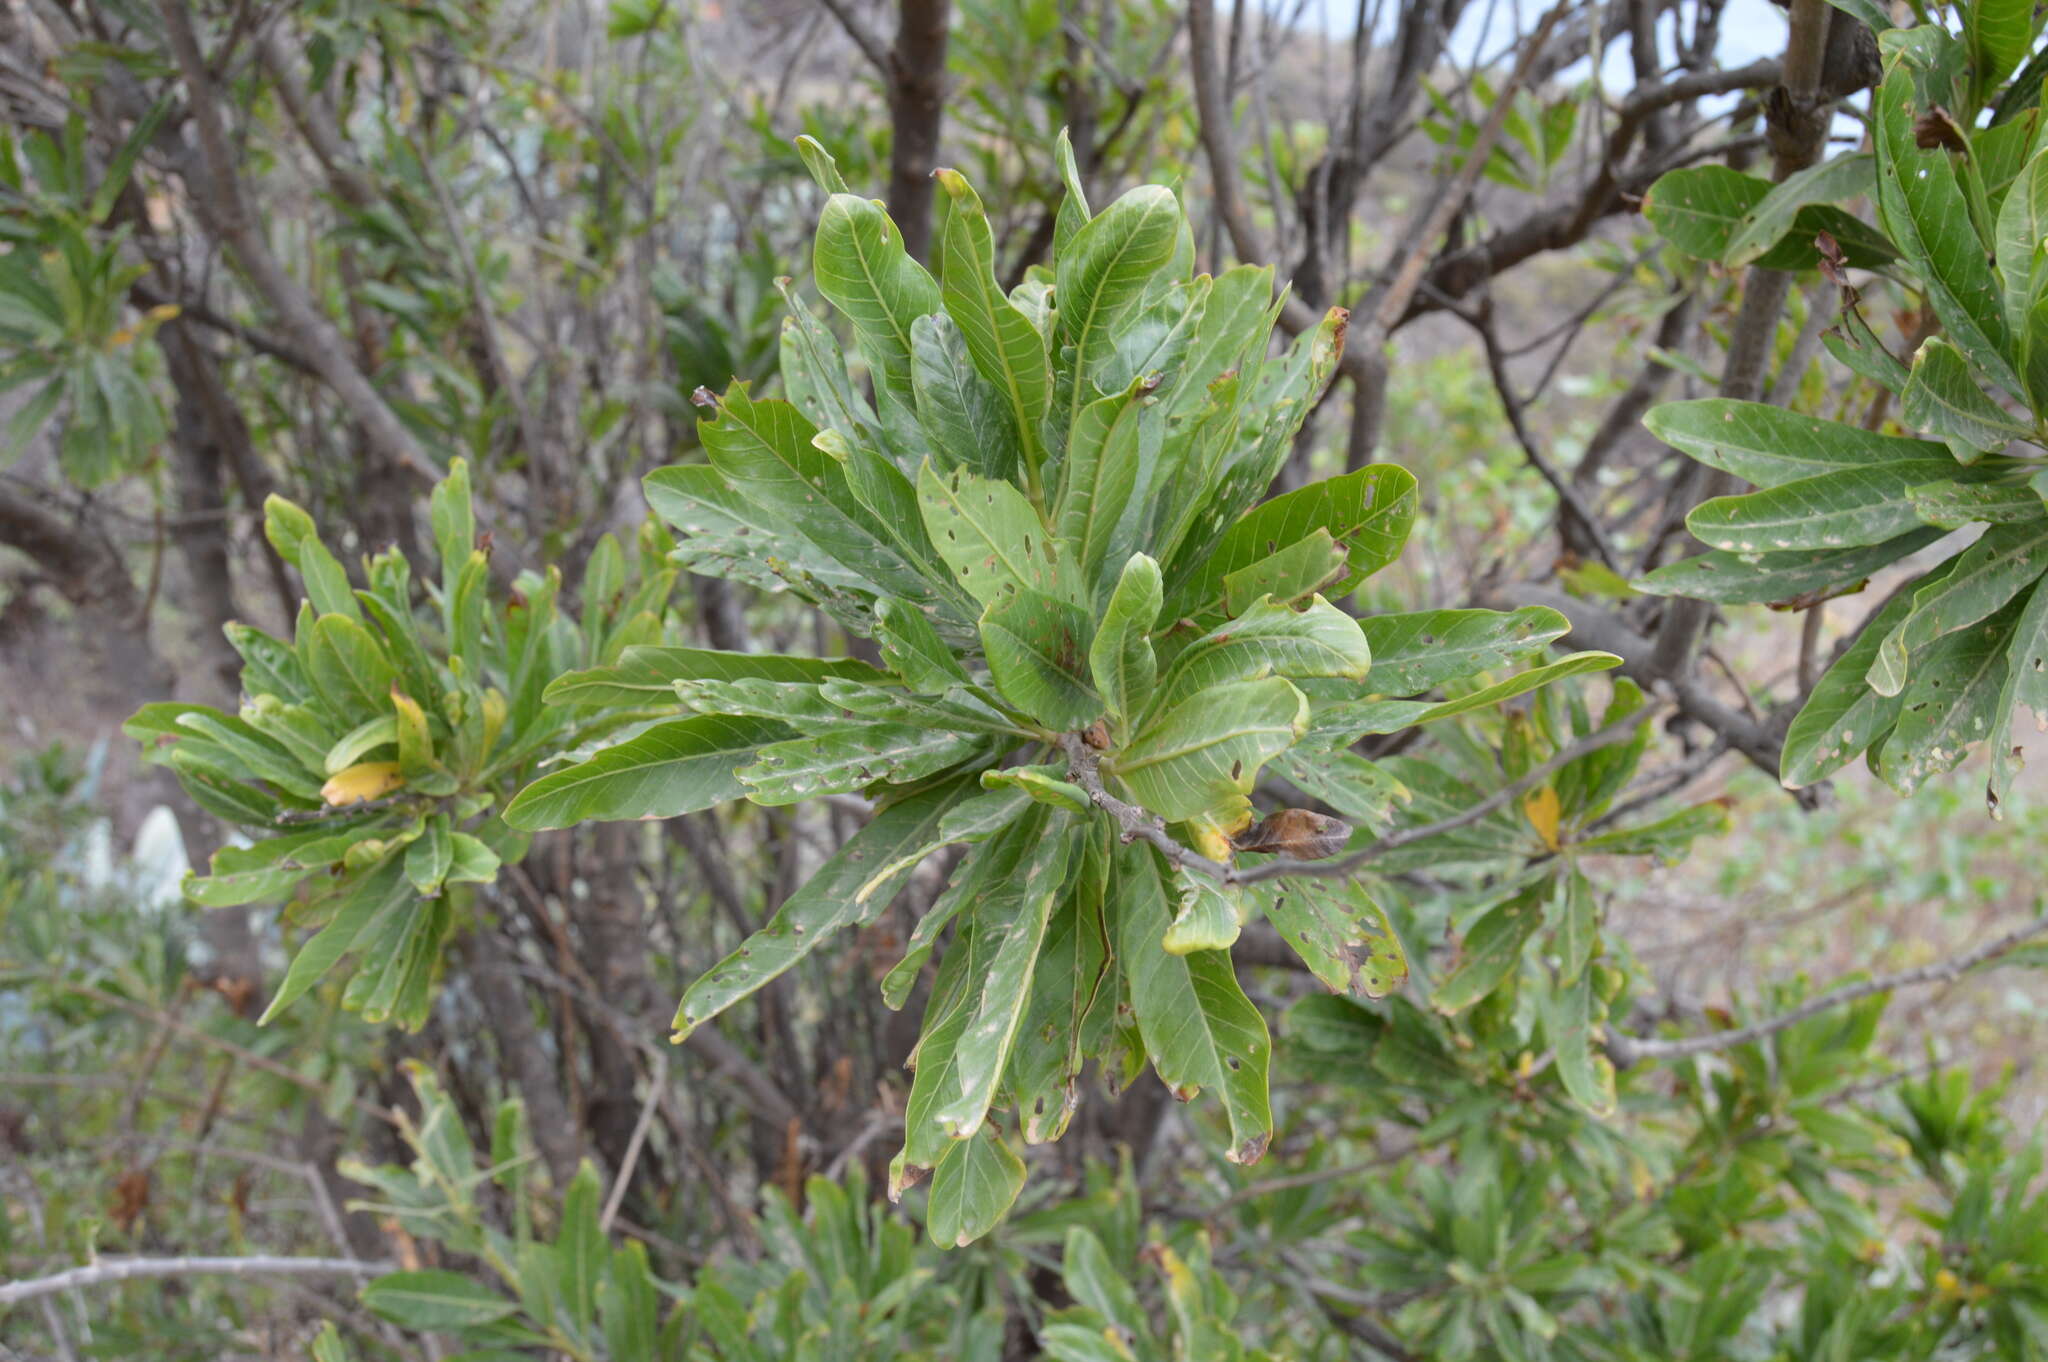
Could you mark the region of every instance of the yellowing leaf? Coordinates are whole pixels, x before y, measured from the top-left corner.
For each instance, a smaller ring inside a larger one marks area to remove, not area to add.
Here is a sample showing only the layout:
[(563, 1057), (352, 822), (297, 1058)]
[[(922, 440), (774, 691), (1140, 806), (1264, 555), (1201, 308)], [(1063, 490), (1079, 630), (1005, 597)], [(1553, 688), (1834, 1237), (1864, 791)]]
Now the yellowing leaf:
[(1561, 800), (1554, 787), (1547, 785), (1527, 796), (1524, 802), (1525, 813), (1547, 847), (1554, 851), (1559, 849), (1559, 827), (1561, 816)]
[(321, 788), (322, 797), (330, 806), (342, 806), (377, 799), (404, 785), (399, 763), (392, 761), (361, 762), (343, 770), (328, 780)]

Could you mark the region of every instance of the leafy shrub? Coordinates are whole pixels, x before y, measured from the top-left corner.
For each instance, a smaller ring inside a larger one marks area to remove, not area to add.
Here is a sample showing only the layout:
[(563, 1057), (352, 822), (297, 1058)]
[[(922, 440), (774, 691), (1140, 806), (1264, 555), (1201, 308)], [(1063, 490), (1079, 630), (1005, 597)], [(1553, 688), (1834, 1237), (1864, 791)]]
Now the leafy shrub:
[[(674, 571), (655, 565), (629, 590), (627, 556), (608, 535), (594, 554), (581, 586), (587, 615), (581, 624), (560, 607), (560, 573), (523, 574), (504, 598), (490, 587), (488, 546), (477, 539), (466, 467), (460, 459), (433, 495), (431, 516), (441, 577), (425, 586), (431, 609), (417, 608), (410, 564), (395, 547), (367, 560), (367, 588), (356, 590), (304, 511), (278, 497), (266, 506), (266, 534), (280, 555), (299, 569), (308, 592), (289, 643), (239, 623), (227, 631), (244, 664), (240, 714), (182, 701), (147, 705), (125, 726), (155, 761), (169, 765), (197, 804), (236, 827), (264, 834), (251, 845), (222, 848), (208, 876), (190, 879), (187, 896), (210, 907), (259, 902), (302, 890), (296, 917), (320, 930), (300, 948), (264, 1016), (276, 1016), (348, 957), (360, 963), (342, 1001), (368, 1018), (419, 1028), (430, 1009), (444, 943), (457, 926), (457, 887), (494, 880), (503, 862), (523, 856), (527, 838), (499, 818), (503, 802), (545, 762), (607, 733), (623, 720), (543, 703), (548, 683), (572, 666), (598, 664), (659, 636)], [(636, 558), (654, 559), (658, 534), (645, 539)]]

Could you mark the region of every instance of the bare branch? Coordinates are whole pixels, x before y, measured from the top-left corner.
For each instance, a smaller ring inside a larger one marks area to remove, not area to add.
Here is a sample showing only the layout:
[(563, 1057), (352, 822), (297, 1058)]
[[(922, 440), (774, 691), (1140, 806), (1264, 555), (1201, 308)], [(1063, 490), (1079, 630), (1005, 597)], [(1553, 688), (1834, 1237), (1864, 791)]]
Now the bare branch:
[(251, 212), (235, 170), (218, 90), (202, 56), (185, 5), (179, 0), (158, 0), (170, 46), (187, 85), (191, 115), (197, 132), (204, 181), (194, 199), (229, 245), (253, 285), (275, 311), (293, 347), (316, 368), (386, 463), (431, 481), (432, 467), (407, 429), (349, 357), (346, 339), (272, 254), (257, 216)]
[(325, 1275), (356, 1276), (394, 1271), (396, 1265), (389, 1262), (362, 1262), (353, 1259), (255, 1255), (243, 1257), (111, 1257), (43, 1277), (0, 1284), (0, 1307), (79, 1288), (123, 1281), (209, 1275), (248, 1276), (297, 1275)]
[(2047, 914), (1962, 954), (1943, 960), (1837, 988), (1766, 1020), (1743, 1027), (1684, 1038), (1642, 1038), (1611, 1031), (1606, 1041), (1607, 1052), (1617, 1065), (1625, 1067), (1641, 1061), (1684, 1057), (1718, 1051), (1760, 1040), (1822, 1013), (1872, 995), (1925, 984), (1953, 982), (1971, 970), (2000, 958), (2031, 939), (2048, 932)]
[(1606, 725), (1564, 747), (1545, 762), (1458, 813), (1425, 825), (1401, 829), (1339, 859), (1306, 861), (1283, 857), (1252, 867), (1232, 868), (1224, 882), (1243, 884), (1286, 876), (1341, 877), (1395, 850), (1465, 827), (1482, 819), (1538, 786), (1569, 764), (1590, 753), (1629, 741), (1642, 724), (1653, 721), (1667, 710), (1665, 704), (1653, 704)]

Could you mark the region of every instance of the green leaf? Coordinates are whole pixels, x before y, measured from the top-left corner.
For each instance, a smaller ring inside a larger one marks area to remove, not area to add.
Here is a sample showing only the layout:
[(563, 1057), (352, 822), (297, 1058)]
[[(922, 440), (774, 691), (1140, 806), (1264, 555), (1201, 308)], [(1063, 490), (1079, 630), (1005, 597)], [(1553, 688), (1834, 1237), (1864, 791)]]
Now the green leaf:
[(1134, 187), (1077, 230), (1056, 256), (1054, 293), (1060, 341), (1072, 347), (1071, 394), (1061, 424), (1072, 430), (1084, 406), (1097, 397), (1091, 378), (1097, 368), (1114, 354), (1113, 338), (1121, 322), (1137, 305), (1151, 279), (1173, 258), (1182, 220), (1181, 208), (1171, 192), (1160, 185)]
[(1971, 368), (2014, 395), (2025, 395), (2008, 355), (2009, 331), (2003, 313), (2001, 292), (1988, 258), (1991, 243), (1979, 239), (1954, 158), (1945, 148), (1918, 149), (1914, 124), (1924, 109), (1911, 64), (1895, 58), (1872, 101), (1872, 129), (1878, 164), (1878, 207), (1884, 228), (1919, 273), (1930, 303), (1952, 342), (1968, 358)]
[(440, 893), (452, 864), (453, 850), (452, 833), (447, 815), (438, 813), (428, 817), (424, 833), (407, 847), (404, 859), (405, 876), (420, 895), (429, 897)]
[(1226, 951), (1238, 939), (1247, 915), (1242, 903), (1243, 889), (1222, 886), (1210, 878), (1175, 867), (1171, 880), (1176, 902), (1175, 914), (1160, 944), (1170, 954), (1181, 956), (1200, 951)]
[(943, 168), (935, 174), (951, 205), (938, 241), (942, 301), (980, 374), (996, 388), (1010, 408), (1013, 428), (1021, 433), (1023, 454), (1033, 469), (1042, 461), (1038, 434), (1050, 400), (1052, 381), (1044, 340), (1029, 318), (1002, 293), (995, 276), (995, 253), (991, 231), (977, 194), (958, 173)]
[(1157, 441), (1158, 423), (1147, 416), (1157, 376), (1137, 378), (1127, 391), (1089, 403), (1080, 410), (1069, 433), (1053, 523), (1064, 558), (1075, 566), (1083, 599), (1106, 596), (1105, 565), (1127, 557), (1135, 531), (1135, 519), (1125, 517), (1145, 463), (1151, 462), (1143, 444)]
[(2035, 32), (2035, 7), (2031, 0), (1975, 0), (1970, 4), (1959, 7), (1966, 42), (1970, 52), (1978, 90), (1992, 91), (2027, 58)]
[(935, 549), (968, 594), (985, 606), (995, 605), (1020, 588), (1063, 600), (1072, 598), (1066, 563), (1041, 517), (1022, 493), (1010, 483), (986, 479), (961, 468), (942, 474), (929, 461), (919, 469), (917, 491), (924, 523)]
[(651, 509), (683, 534), (679, 546), (669, 557), (680, 568), (753, 585), (771, 593), (793, 589), (801, 596), (831, 606), (873, 589), (871, 580), (820, 550), (790, 520), (766, 508), (758, 495), (742, 494), (714, 468), (703, 465), (680, 465), (653, 470), (642, 482)]
[(1952, 568), (1941, 579), (1916, 591), (1911, 612), (1884, 637), (1867, 677), (1868, 684), (1881, 695), (1898, 695), (1906, 684), (1910, 658), (1938, 639), (1987, 618), (2037, 581), (2048, 568), (2048, 520), (2037, 519), (2023, 524), (1994, 526), (1955, 559)]
[(1941, 337), (1930, 337), (1914, 356), (1902, 401), (1902, 415), (1909, 424), (1943, 438), (1961, 461), (1972, 462), (1983, 452), (1995, 452), (2028, 433), (2028, 427), (2004, 412), (1978, 385), (1962, 353)]
[(1145, 707), (1157, 679), (1157, 660), (1148, 634), (1157, 622), (1162, 602), (1162, 586), (1158, 563), (1143, 554), (1135, 554), (1126, 562), (1108, 602), (1089, 652), (1090, 672), (1113, 720), (1127, 724)]
[[(1819, 679), (1801, 711), (1788, 728), (1782, 750), (1781, 779), (1786, 788), (1800, 789), (1827, 777), (1865, 751), (1894, 726), (1900, 709), (1900, 699), (1877, 694), (1864, 681), (1883, 640), (1913, 608), (1913, 591), (1900, 590), (1865, 624), (1850, 646)], [(1953, 564), (1947, 564), (1920, 579), (1922, 590), (1938, 580)]]
[(390, 690), (396, 674), (380, 643), (356, 619), (335, 613), (319, 616), (304, 654), (309, 674), (317, 690), (340, 715), (388, 714)]
[(1349, 571), (1347, 588), (1396, 560), (1410, 532), (1418, 503), (1417, 482), (1408, 471), (1392, 464), (1376, 464), (1286, 493), (1253, 508), (1227, 530), (1213, 552), (1192, 565), (1192, 574), (1176, 598), (1198, 601), (1213, 593), (1224, 578), (1321, 529), (1344, 548)]
[(1222, 578), (1222, 593), (1185, 609), (1168, 608), (1169, 618), (1192, 620), (1204, 626), (1220, 615), (1240, 613), (1265, 596), (1287, 605), (1313, 595), (1338, 591), (1349, 572), (1346, 549), (1321, 528), (1305, 538)]
[(2017, 524), (2040, 519), (2044, 509), (2042, 496), (2031, 487), (1990, 484), (1966, 484), (1944, 483), (1915, 488), (1909, 492), (1916, 514), (1925, 522), (1941, 531), (1952, 531), (1974, 523)]
[(1004, 1218), (1022, 1188), (1025, 1177), (1024, 1163), (999, 1132), (985, 1125), (968, 1138), (957, 1141), (943, 1155), (934, 1170), (927, 1208), (927, 1228), (933, 1242), (943, 1248), (964, 1247), (988, 1233)]
[(414, 900), (414, 892), (404, 873), (400, 857), (390, 856), (378, 867), (366, 873), (346, 890), (336, 911), (328, 923), (296, 952), (284, 978), (258, 1023), (266, 1024), (308, 991), (340, 961), (367, 931)]
[(274, 493), (265, 500), (265, 536), (281, 558), (299, 569), (307, 594), (317, 613), (360, 620), (359, 611), (344, 569), (320, 540), (314, 521), (302, 508)]
[(1014, 414), (995, 387), (978, 372), (954, 321), (944, 313), (917, 319), (912, 328), (912, 374), (918, 420), (932, 445), (934, 461), (943, 468), (965, 467), (984, 477), (1006, 480), (1017, 475), (1022, 454)]
[(1397, 777), (1375, 763), (1349, 751), (1319, 752), (1309, 755), (1293, 750), (1276, 759), (1275, 769), (1287, 780), (1347, 818), (1363, 824), (1384, 824), (1391, 820), (1394, 804), (1407, 802), (1410, 793)]
[(1383, 909), (1357, 883), (1298, 876), (1288, 880), (1263, 882), (1257, 887), (1268, 920), (1321, 983), (1334, 992), (1365, 998), (1381, 998), (1400, 987), (1409, 975), (1406, 954)]
[(1080, 815), (1092, 815), (1096, 809), (1081, 786), (1061, 778), (1065, 772), (1064, 766), (1021, 766), (986, 770), (981, 773), (981, 785), (990, 791), (1013, 788), (1034, 801)]
[[(1655, 595), (1686, 596), (1728, 604), (1773, 604), (1809, 598), (1824, 598), (1859, 589), (1877, 571), (1941, 539), (1943, 530), (1921, 528), (1875, 545), (1844, 549), (1809, 550), (1759, 554), (1711, 550), (1663, 566), (1632, 583), (1638, 590)], [(1927, 507), (1932, 500), (1975, 490), (1962, 484), (1940, 483), (1910, 491), (1916, 515), (1928, 520)]]
[(1582, 651), (1569, 654), (1537, 667), (1530, 668), (1505, 680), (1453, 699), (1425, 707), (1410, 721), (1419, 724), (1433, 722), (1486, 708), (1572, 676), (1611, 669), (1621, 665), (1622, 659), (1615, 654), (1595, 651)]
[(986, 971), (970, 981), (970, 1001), (951, 1063), (957, 1092), (951, 1102), (932, 1112), (932, 1118), (957, 1142), (982, 1129), (1022, 1021), (1052, 907), (1063, 889), (1078, 831), (1071, 819), (1056, 816), (1052, 826), (1035, 841), (1013, 874), (995, 885), (976, 908), (976, 934)]
[(2031, 158), (2010, 188), (1999, 212), (1995, 233), (1995, 257), (2002, 283), (2002, 305), (2007, 325), (2015, 335), (2029, 331), (2038, 275), (2037, 263), (2042, 243), (2048, 240), (2048, 149)]
[(1209, 688), (1270, 675), (1292, 679), (1335, 678), (1364, 682), (1374, 659), (1358, 622), (1317, 595), (1305, 609), (1297, 610), (1262, 598), (1241, 614), (1182, 650), (1161, 678), (1152, 707), (1163, 711)]
[[(986, 841), (990, 846), (971, 850), (949, 878), (945, 889), (916, 925), (902, 959), (884, 976), (881, 988), (884, 1004), (893, 1010), (902, 1008), (940, 935), (956, 916), (982, 900), (985, 885), (999, 882), (1012, 868), (1024, 841), (1011, 841), (1029, 828), (1034, 836), (1043, 814), (1021, 790), (1013, 789), (965, 798), (942, 819), (931, 849), (953, 841)], [(951, 1098), (951, 1086), (938, 1082), (937, 1063), (923, 1085), (914, 1082), (906, 1128), (913, 1132), (927, 1128), (932, 1149), (943, 1137), (928, 1114), (939, 1101)], [(965, 995), (942, 1002), (942, 992), (935, 988), (921, 1032), (918, 1055), (944, 1049), (947, 1065), (956, 1035), (936, 1039), (935, 1026)], [(960, 934), (941, 967), (942, 978), (961, 967), (953, 958), (956, 951), (964, 963), (973, 952), (971, 926)], [(928, 1168), (936, 1155), (927, 1151), (916, 1162), (919, 1168)]]
[(1999, 816), (2006, 794), (2020, 767), (2024, 753), (2011, 742), (2015, 716), (2023, 709), (2031, 718), (2036, 732), (2048, 731), (2048, 587), (2035, 586), (2016, 621), (2008, 651), (2005, 686), (1995, 705), (1991, 740), (1992, 772), (1987, 784), (1987, 802), (1994, 817)]
[(1560, 894), (1561, 919), (1556, 932), (1555, 944), (1558, 956), (1558, 984), (1567, 986), (1579, 979), (1592, 959), (1599, 940), (1599, 909), (1593, 886), (1581, 870), (1574, 868), (1565, 878)]
[(673, 1026), (678, 1043), (691, 1031), (780, 976), (837, 930), (880, 913), (894, 896), (886, 893), (871, 895), (863, 911), (855, 905), (855, 895), (872, 876), (873, 868), (896, 860), (908, 849), (931, 842), (943, 814), (976, 788), (968, 778), (946, 781), (886, 807), (839, 849), (803, 886), (785, 900), (769, 923), (689, 987), (680, 1001)]
[(1809, 204), (1839, 202), (1868, 195), (1875, 189), (1875, 157), (1867, 152), (1847, 153), (1793, 174), (1776, 185), (1739, 220), (1722, 256), (1723, 263), (1733, 267), (1747, 265), (1765, 253), (1791, 230), (1798, 211)]
[(1079, 730), (1105, 711), (1103, 702), (1089, 686), (1086, 673), (1090, 637), (1088, 619), (1077, 607), (1034, 590), (1021, 589), (985, 611), (979, 626), (986, 658), (997, 687), (1012, 705), (1053, 731)]
[(794, 139), (800, 159), (819, 187), (829, 194), (844, 194), (850, 192), (834, 158), (822, 144), (809, 135), (800, 135)]
[(1725, 166), (1705, 166), (1671, 171), (1659, 178), (1643, 198), (1642, 214), (1668, 242), (1695, 258), (1720, 261), (1728, 254), (1731, 244), (1769, 190), (1767, 183)]
[(1262, 764), (1290, 747), (1306, 730), (1310, 708), (1298, 689), (1280, 677), (1221, 685), (1192, 696), (1148, 721), (1124, 748), (1111, 753), (1105, 766), (1145, 807), (1172, 822), (1210, 816), (1227, 826), (1249, 810), (1248, 796)]
[(767, 745), (790, 737), (788, 728), (771, 720), (702, 715), (659, 724), (578, 764), (541, 778), (521, 791), (503, 811), (507, 824), (528, 831), (565, 827), (586, 821), (672, 817), (745, 796), (746, 788), (735, 773)]
[(740, 494), (788, 521), (802, 537), (839, 564), (890, 593), (923, 603), (934, 599), (933, 585), (915, 565), (922, 524), (891, 525), (871, 509), (849, 480), (848, 468), (811, 444), (817, 430), (791, 403), (752, 400), (744, 384), (734, 383), (718, 402), (715, 416), (699, 420), (698, 431), (714, 469)]
[(1765, 488), (1840, 470), (1895, 463), (1940, 461), (1948, 458), (1947, 448), (1934, 442), (1877, 434), (1852, 425), (1807, 416), (1764, 403), (1714, 398), (1663, 403), (1648, 412), (1643, 425), (1658, 438), (1696, 460)]
[(1568, 619), (1553, 609), (1531, 606), (1504, 613), (1484, 610), (1440, 610), (1370, 616), (1359, 621), (1372, 656), (1371, 690), (1389, 696), (1415, 695), (1451, 681), (1491, 669), (1557, 640), (1570, 630)]
[(1552, 888), (1551, 880), (1544, 879), (1489, 909), (1465, 933), (1456, 964), (1436, 987), (1431, 1000), (1436, 1010), (1450, 1016), (1469, 1008), (1497, 990), (1519, 967), (1525, 947), (1544, 923), (1544, 904)]
[(762, 747), (753, 763), (736, 772), (753, 802), (770, 806), (791, 804), (823, 795), (852, 792), (880, 783), (911, 784), (969, 759), (985, 748), (981, 736), (925, 727), (891, 723), (852, 724), (818, 736), (796, 738)]
[(832, 193), (820, 214), (813, 259), (817, 288), (853, 325), (861, 352), (875, 372), (879, 393), (910, 410), (914, 404), (912, 372), (912, 327), (918, 318), (940, 311), (940, 291), (928, 272), (905, 252), (900, 233), (880, 204), (845, 193)]
[(490, 1324), (515, 1314), (519, 1306), (469, 1276), (446, 1270), (418, 1270), (386, 1274), (369, 1283), (362, 1291), (362, 1303), (376, 1316), (413, 1330), (430, 1331), (470, 1329)]
[(611, 666), (566, 673), (549, 684), (543, 695), (548, 703), (582, 707), (672, 707), (676, 700), (674, 682), (681, 680), (735, 680), (748, 678), (792, 682), (815, 682), (834, 677), (866, 682), (883, 681), (882, 673), (857, 659), (824, 659), (655, 645), (636, 645), (627, 648)]
[(324, 774), (331, 776), (336, 775), (361, 761), (378, 748), (396, 743), (398, 735), (396, 714), (387, 713), (365, 721), (335, 743), (323, 760)]
[(1989, 736), (2007, 677), (2009, 648), (2023, 603), (2014, 602), (1989, 620), (1944, 637), (1923, 655), (1914, 677), (1900, 696), (1899, 720), (1878, 754), (1877, 772), (1901, 794), (1910, 795), (1930, 776), (1954, 769), (1971, 745)]
[(1554, 1050), (1560, 1079), (1569, 1095), (1598, 1119), (1610, 1118), (1616, 1111), (1615, 1070), (1612, 1061), (1595, 1047), (1596, 1031), (1604, 1025), (1608, 1006), (1596, 993), (1594, 976), (1588, 971), (1571, 984), (1560, 983), (1549, 995), (1544, 1013), (1546, 1027)]
[(451, 861), (446, 877), (446, 883), (489, 883), (494, 881), (502, 863), (499, 854), (477, 837), (461, 832), (454, 832), (451, 841)]
[(924, 694), (937, 694), (971, 682), (952, 649), (943, 642), (924, 613), (915, 606), (886, 596), (878, 603), (876, 639), (886, 665), (910, 688)]
[(1695, 536), (1714, 547), (1746, 553), (1791, 550), (1819, 550), (1872, 545), (1895, 539), (1919, 526), (1908, 494), (1916, 486), (1953, 479), (1963, 472), (1955, 463), (1917, 460), (1822, 474), (1750, 494), (1715, 498), (1702, 503), (1687, 516), (1687, 525)]
[(1273, 1132), (1267, 1080), (1271, 1046), (1264, 1019), (1239, 986), (1227, 952), (1212, 951), (1173, 956), (1161, 945), (1168, 927), (1167, 902), (1157, 858), (1147, 846), (1123, 847), (1115, 852), (1118, 957), (1130, 987), (1131, 1003), (1147, 1050), (1160, 1079), (1183, 1102), (1207, 1088), (1221, 1096), (1231, 1133), (1230, 1162), (1250, 1165), (1263, 1156)]

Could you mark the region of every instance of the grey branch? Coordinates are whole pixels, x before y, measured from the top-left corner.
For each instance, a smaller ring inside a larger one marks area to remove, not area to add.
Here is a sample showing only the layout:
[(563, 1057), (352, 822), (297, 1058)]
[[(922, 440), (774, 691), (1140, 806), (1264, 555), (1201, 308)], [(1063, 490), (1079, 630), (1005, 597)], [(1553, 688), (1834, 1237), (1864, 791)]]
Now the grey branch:
[(1961, 954), (1941, 961), (1847, 985), (1824, 993), (1779, 1015), (1744, 1027), (1683, 1038), (1640, 1038), (1612, 1031), (1606, 1041), (1606, 1051), (1618, 1066), (1625, 1067), (1641, 1061), (1684, 1057), (1727, 1049), (1757, 1041), (1824, 1012), (1873, 995), (1912, 986), (1955, 981), (1970, 970), (2001, 957), (2027, 941), (2048, 932), (2047, 914)]
[(282, 1275), (328, 1275), (357, 1276), (378, 1275), (395, 1269), (390, 1262), (368, 1262), (339, 1258), (255, 1255), (243, 1257), (130, 1257), (108, 1258), (43, 1277), (0, 1283), (0, 1307), (74, 1289), (122, 1281), (204, 1275), (253, 1276)]
[(1215, 861), (1196, 852), (1174, 839), (1157, 816), (1108, 792), (1101, 781), (1098, 754), (1077, 735), (1063, 735), (1062, 744), (1068, 756), (1070, 774), (1095, 805), (1116, 821), (1125, 841), (1144, 840), (1159, 850), (1169, 863), (1205, 875), (1225, 885), (1252, 883), (1285, 876), (1341, 877), (1394, 850), (1477, 822), (1585, 755), (1630, 740), (1641, 725), (1656, 720), (1669, 706), (1655, 703), (1592, 732), (1561, 749), (1547, 761), (1467, 809), (1435, 822), (1396, 831), (1339, 859), (1311, 861), (1282, 857), (1254, 866), (1242, 867)]
[(1465, 827), (1508, 805), (1517, 797), (1536, 788), (1561, 769), (1585, 755), (1631, 740), (1639, 727), (1660, 717), (1669, 706), (1655, 703), (1608, 724), (1562, 748), (1548, 760), (1472, 806), (1438, 821), (1397, 831), (1343, 857), (1324, 861), (1303, 861), (1282, 857), (1256, 866), (1230, 869), (1226, 883), (1249, 883), (1285, 876), (1341, 877), (1397, 849)]

